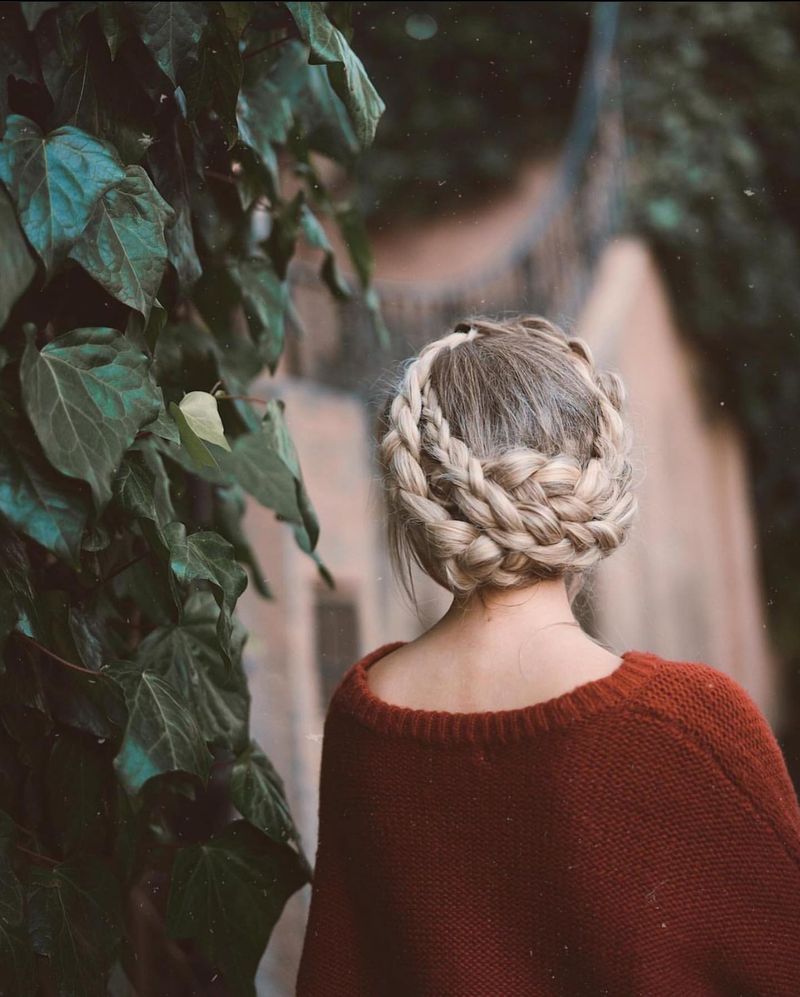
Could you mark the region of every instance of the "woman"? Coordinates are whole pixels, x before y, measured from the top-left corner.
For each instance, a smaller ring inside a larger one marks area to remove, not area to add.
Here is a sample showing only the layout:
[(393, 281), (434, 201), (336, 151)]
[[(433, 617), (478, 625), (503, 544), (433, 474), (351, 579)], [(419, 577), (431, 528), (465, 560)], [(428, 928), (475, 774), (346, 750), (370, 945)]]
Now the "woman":
[(620, 657), (583, 633), (570, 608), (583, 573), (624, 543), (637, 510), (623, 385), (617, 373), (597, 371), (588, 345), (536, 316), (503, 323), (477, 318), (427, 346), (406, 366), (384, 412), (380, 453), (386, 489), (390, 546), (400, 575), (408, 587), (412, 560), (453, 595), (453, 604), (443, 618), (417, 640), (385, 643), (351, 666), (329, 703), (323, 743), (318, 846), (309, 918), (297, 983), (297, 997), (798, 997), (800, 993), (800, 808), (781, 751), (766, 720), (742, 686), (709, 664), (665, 659), (652, 651), (627, 650)]

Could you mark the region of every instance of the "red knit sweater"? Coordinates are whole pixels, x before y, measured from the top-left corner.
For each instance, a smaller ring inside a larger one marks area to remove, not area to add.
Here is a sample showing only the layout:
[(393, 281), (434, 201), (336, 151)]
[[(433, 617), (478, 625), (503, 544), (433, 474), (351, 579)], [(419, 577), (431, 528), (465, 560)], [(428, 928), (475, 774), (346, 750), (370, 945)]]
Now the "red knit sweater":
[(330, 702), (324, 728), (319, 813), (319, 838), (308, 921), (297, 982), (296, 997), (712, 997), (800, 997), (800, 807), (780, 748), (766, 720), (742, 686), (709, 664), (665, 659), (652, 652), (629, 650), (615, 673), (533, 706), (485, 713), (422, 711), (390, 704), (373, 694), (364, 677), (370, 664), (405, 641), (381, 645), (349, 668)]

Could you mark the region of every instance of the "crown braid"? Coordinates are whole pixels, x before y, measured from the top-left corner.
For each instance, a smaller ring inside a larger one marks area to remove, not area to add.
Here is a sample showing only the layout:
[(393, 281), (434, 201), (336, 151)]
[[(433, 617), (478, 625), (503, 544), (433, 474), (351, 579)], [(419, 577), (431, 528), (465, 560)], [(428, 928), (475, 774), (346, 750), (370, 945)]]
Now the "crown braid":
[[(627, 431), (621, 413), (625, 395), (623, 384), (617, 373), (596, 371), (590, 346), (581, 338), (568, 338), (558, 327), (540, 318), (526, 318), (511, 326), (485, 320), (458, 324), (454, 331), (426, 345), (408, 367), (388, 412), (388, 428), (378, 447), (393, 510), (409, 531), (419, 560), (449, 591), (465, 595), (482, 586), (512, 587), (534, 578), (551, 578), (588, 568), (622, 544), (638, 504), (629, 487), (632, 469), (627, 458)], [(503, 335), (537, 336), (573, 364), (597, 403), (598, 423), (591, 454), (585, 462), (567, 453), (549, 455), (521, 445), (491, 457), (478, 457), (452, 432), (431, 380), (431, 369), (440, 354), (475, 339)]]

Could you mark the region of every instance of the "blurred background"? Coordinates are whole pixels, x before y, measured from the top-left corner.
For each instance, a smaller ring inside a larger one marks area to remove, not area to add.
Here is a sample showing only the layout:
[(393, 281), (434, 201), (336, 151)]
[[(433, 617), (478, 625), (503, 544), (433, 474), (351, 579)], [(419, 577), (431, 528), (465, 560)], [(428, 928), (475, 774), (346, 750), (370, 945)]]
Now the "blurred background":
[[(800, 593), (797, 540), (800, 523), (800, 209), (800, 3), (478, 3), (329, 4), (329, 15), (351, 25), (351, 40), (387, 106), (374, 146), (348, 179), (320, 156), (317, 167), (344, 197), (351, 187), (368, 227), (343, 228), (363, 272), (342, 275), (354, 285), (372, 269), (386, 327), (376, 335), (374, 299), (352, 299), (333, 307), (319, 275), (323, 255), (309, 251), (292, 265), (294, 315), (288, 346), (275, 379), (265, 378), (256, 393), (281, 396), (321, 527), (320, 554), (337, 581), (332, 592), (272, 513), (254, 505), (247, 512), (248, 533), (270, 567), (271, 602), (246, 593), (239, 608), (251, 635), (246, 652), (253, 700), (252, 729), (280, 772), (309, 856), (316, 848), (317, 795), (323, 721), (330, 694), (349, 664), (383, 642), (414, 638), (445, 611), (451, 600), (436, 584), (419, 577), (420, 615), (404, 600), (391, 574), (384, 537), (380, 485), (374, 460), (375, 414), (397, 364), (467, 313), (541, 312), (589, 341), (599, 364), (619, 370), (627, 384), (640, 480), (640, 515), (628, 543), (591, 576), (575, 609), (584, 627), (616, 650), (652, 650), (668, 658), (704, 661), (732, 675), (750, 694), (772, 724), (797, 785), (800, 769)], [(308, 886), (290, 899), (260, 968), (261, 994), (292, 994), (310, 895)], [(366, 237), (372, 245), (373, 263), (358, 247)]]

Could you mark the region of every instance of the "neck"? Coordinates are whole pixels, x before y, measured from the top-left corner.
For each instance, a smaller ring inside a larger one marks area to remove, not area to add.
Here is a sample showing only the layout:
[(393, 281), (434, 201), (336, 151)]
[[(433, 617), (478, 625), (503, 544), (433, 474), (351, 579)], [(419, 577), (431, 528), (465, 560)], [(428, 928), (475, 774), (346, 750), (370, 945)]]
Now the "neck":
[(577, 638), (583, 641), (589, 639), (574, 616), (565, 580), (560, 578), (535, 583), (529, 586), (512, 590), (494, 589), (465, 598), (455, 598), (446, 613), (429, 631), (430, 635), (448, 639), (455, 638), (474, 647), (506, 645), (518, 646), (533, 641), (543, 647)]

